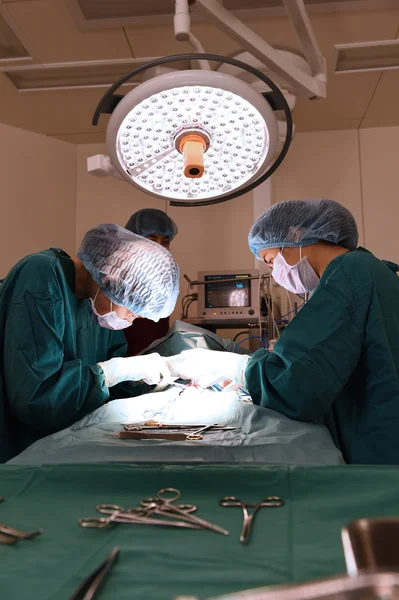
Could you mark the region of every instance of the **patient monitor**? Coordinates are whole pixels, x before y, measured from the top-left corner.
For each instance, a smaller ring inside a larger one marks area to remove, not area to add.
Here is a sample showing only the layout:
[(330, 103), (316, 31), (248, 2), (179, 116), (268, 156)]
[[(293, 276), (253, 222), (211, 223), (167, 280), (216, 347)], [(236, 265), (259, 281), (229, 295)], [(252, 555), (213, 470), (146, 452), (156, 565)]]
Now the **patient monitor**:
[(198, 318), (202, 319), (217, 320), (242, 321), (246, 319), (259, 319), (259, 270), (246, 269), (241, 271), (236, 270), (212, 271), (202, 271), (198, 273), (198, 280), (206, 282), (198, 287)]

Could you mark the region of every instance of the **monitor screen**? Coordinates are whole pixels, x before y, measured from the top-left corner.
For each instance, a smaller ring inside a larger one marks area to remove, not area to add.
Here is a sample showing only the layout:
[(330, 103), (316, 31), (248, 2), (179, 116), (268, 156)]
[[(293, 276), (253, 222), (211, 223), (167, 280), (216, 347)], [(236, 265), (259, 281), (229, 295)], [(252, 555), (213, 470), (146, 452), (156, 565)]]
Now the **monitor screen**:
[(219, 308), (242, 307), (247, 307), (251, 306), (251, 282), (249, 274), (237, 274), (235, 275), (209, 275), (205, 276), (205, 281), (210, 282), (205, 284), (205, 308)]

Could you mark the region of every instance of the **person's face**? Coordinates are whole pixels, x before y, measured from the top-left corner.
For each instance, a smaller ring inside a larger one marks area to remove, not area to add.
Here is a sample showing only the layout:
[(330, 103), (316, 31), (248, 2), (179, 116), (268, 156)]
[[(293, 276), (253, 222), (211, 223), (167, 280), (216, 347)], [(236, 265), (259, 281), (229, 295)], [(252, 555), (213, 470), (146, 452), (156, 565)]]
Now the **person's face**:
[(295, 248), (287, 247), (283, 249), (279, 248), (267, 249), (259, 251), (259, 255), (266, 264), (272, 268), (275, 257), (281, 252), (283, 255), (287, 263), (292, 266), (298, 263), (300, 259), (300, 248)]
[(102, 315), (109, 313), (109, 312), (114, 311), (119, 318), (129, 321), (132, 324), (135, 319), (140, 317), (132, 312), (126, 308), (118, 305), (112, 302), (105, 296), (100, 289), (95, 300), (95, 307), (98, 313)]
[(170, 238), (162, 234), (152, 234), (147, 236), (147, 239), (151, 240), (169, 250), (170, 248)]

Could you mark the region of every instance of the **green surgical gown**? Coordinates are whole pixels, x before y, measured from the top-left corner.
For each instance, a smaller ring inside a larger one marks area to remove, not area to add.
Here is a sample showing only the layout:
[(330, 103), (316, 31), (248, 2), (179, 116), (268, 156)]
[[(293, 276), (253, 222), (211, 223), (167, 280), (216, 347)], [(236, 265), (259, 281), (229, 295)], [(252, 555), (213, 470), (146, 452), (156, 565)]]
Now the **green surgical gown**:
[[(103, 329), (92, 319), (89, 300), (79, 300), (72, 291), (61, 263), (68, 256), (60, 251), (48, 250), (26, 257), (15, 266), (0, 285), (0, 342), (2, 358), (0, 364), (0, 462), (5, 462), (38, 439), (69, 426), (107, 401), (110, 396), (102, 371), (96, 363), (118, 356), (125, 356), (126, 344), (123, 332)], [(126, 385), (112, 387), (115, 396), (122, 397), (128, 395)], [(74, 275), (73, 261), (69, 260)]]
[(339, 256), (329, 264), (309, 302), (304, 306), (282, 334), (272, 353), (262, 350), (257, 351), (248, 363), (245, 375), (247, 386), (255, 403), (275, 410), (293, 419), (308, 421), (319, 420), (327, 425), (337, 446), (348, 463), (379, 464), (399, 464), (399, 279), (396, 274), (397, 265), (379, 260), (370, 253), (360, 248), (355, 251)]

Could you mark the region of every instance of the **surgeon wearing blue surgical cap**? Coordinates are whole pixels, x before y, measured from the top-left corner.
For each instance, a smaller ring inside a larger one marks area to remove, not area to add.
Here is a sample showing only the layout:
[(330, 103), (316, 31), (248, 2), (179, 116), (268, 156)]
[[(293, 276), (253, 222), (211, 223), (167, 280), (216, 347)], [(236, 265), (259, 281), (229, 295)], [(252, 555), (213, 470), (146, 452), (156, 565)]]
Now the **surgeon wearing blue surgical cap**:
[(171, 374), (195, 379), (200, 382), (212, 372), (246, 385), (255, 403), (282, 413), (294, 420), (324, 422), (347, 463), (371, 464), (399, 464), (399, 292), (398, 265), (377, 259), (372, 253), (358, 246), (358, 233), (355, 221), (351, 213), (338, 203), (330, 200), (298, 201), (280, 202), (265, 212), (254, 224), (249, 234), (249, 247), (257, 257), (271, 267), (273, 279), (292, 293), (302, 294), (312, 292), (311, 297), (283, 332), (271, 352), (261, 349), (250, 358), (228, 353), (217, 353), (205, 350), (194, 350), (169, 359)]
[[(126, 225), (126, 229), (138, 235), (142, 236), (155, 242), (169, 250), (172, 241), (178, 233), (178, 229), (176, 224), (165, 212), (158, 209), (151, 208), (147, 208), (138, 211), (133, 214)], [(132, 327), (125, 331), (125, 335), (128, 345), (127, 356), (135, 356), (155, 341), (165, 336), (169, 329), (169, 318), (167, 317), (156, 322), (149, 319), (139, 319), (135, 321)]]
[(0, 363), (0, 462), (7, 461), (38, 439), (69, 426), (111, 399), (135, 395), (130, 382), (139, 381), (154, 384), (171, 377), (164, 361), (158, 354), (125, 359), (126, 345), (123, 330), (130, 327), (136, 318), (143, 317), (157, 321), (170, 315), (174, 308), (178, 293), (179, 269), (172, 255), (159, 245), (112, 224), (98, 226), (86, 233), (76, 257), (72, 258), (60, 249), (51, 249), (28, 256), (16, 264), (0, 285), (0, 342), (2, 359)]

